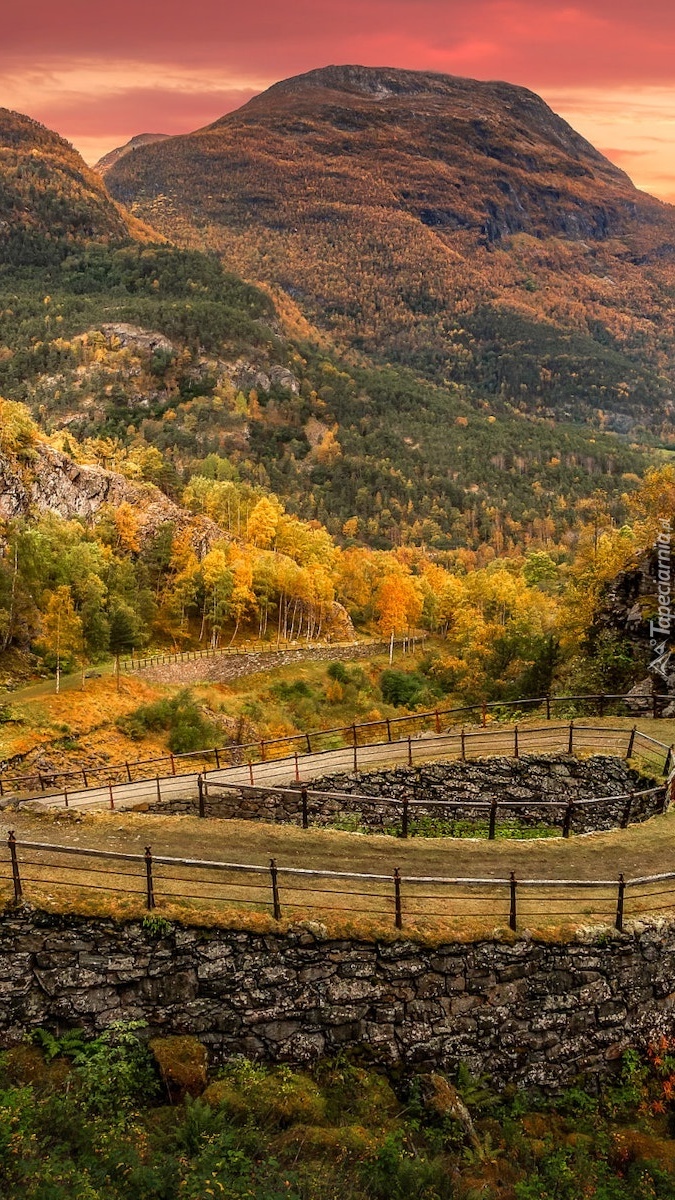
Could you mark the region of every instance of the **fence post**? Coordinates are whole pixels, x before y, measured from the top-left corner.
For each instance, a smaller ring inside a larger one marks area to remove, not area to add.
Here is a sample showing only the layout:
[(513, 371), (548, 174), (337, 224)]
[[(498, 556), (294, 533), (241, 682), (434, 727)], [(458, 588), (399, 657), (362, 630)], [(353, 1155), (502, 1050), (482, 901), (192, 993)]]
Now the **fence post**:
[(546, 704), (546, 718), (549, 722), (551, 718), (551, 705), (550, 696), (548, 693), (545, 698)]
[(309, 824), (308, 813), (308, 793), (306, 788), (303, 788), (301, 792), (302, 808), (302, 825), (303, 829), (307, 829)]
[(633, 802), (634, 794), (632, 791), (628, 796), (622, 817), (621, 824), (621, 828), (625, 828), (629, 825)]
[(412, 743), (411, 737), (409, 734), (408, 739), (408, 766), (411, 767), (413, 766)]
[(484, 699), (482, 702), (481, 714), (482, 724), (483, 729), (486, 727), (487, 709), (486, 701)]
[(466, 760), (465, 731), (462, 725), (461, 732), (461, 760), (464, 761)]
[(664, 765), (663, 774), (667, 776), (673, 764), (673, 755), (674, 749), (673, 745), (670, 745), (668, 751)]
[(161, 789), (160, 778), (158, 775), (156, 778), (156, 784), (157, 800), (161, 805)]
[(510, 875), (510, 903), (509, 926), (512, 931), (516, 931), (517, 927), (517, 882), (513, 870)]
[(401, 885), (400, 872), (397, 867), (394, 872), (395, 906), (395, 927), (400, 930), (402, 927)]
[(491, 804), (489, 822), (489, 831), (488, 836), (489, 840), (495, 840), (496, 825), (496, 821), (498, 805), (497, 800), (493, 797)]
[(634, 744), (638, 726), (634, 725), (631, 730), (628, 743), (626, 754), (626, 758), (627, 760), (631, 758), (633, 754)]
[(625, 882), (623, 873), (620, 873), (618, 881), (618, 886), (617, 905), (615, 926), (620, 933), (623, 929), (624, 906), (625, 892)]
[(68, 793), (67, 789), (68, 788), (64, 789), (64, 807), (67, 808), (69, 807)]
[(353, 747), (353, 773), (358, 775), (358, 748), (356, 742)]
[(388, 741), (390, 744), (392, 740), (391, 731), (391, 725), (390, 720), (389, 718), (386, 719), (387, 735)]
[(275, 859), (270, 859), (270, 871), (272, 884), (273, 910), (274, 919), (278, 921), (282, 916), (279, 896), (278, 881), (278, 869)]
[(574, 805), (574, 801), (571, 797), (568, 801), (564, 817), (562, 834), (564, 838), (569, 838), (571, 827), (572, 818)]
[(170, 755), (172, 774), (174, 777), (176, 774), (175, 761), (173, 753), (170, 754)]
[(265, 761), (265, 744), (264, 740), (260, 742), (261, 756), (262, 761)]
[(517, 724), (514, 728), (514, 757), (517, 758), (519, 757), (519, 751), (518, 728)]
[(251, 758), (248, 760), (249, 774), (249, 778), (251, 786), (255, 785), (254, 784), (253, 765)]
[(132, 778), (130, 768), (128, 760), (125, 764), (127, 775), (127, 779), (130, 784), (132, 782)]
[(306, 735), (307, 752), (310, 754), (312, 753), (311, 741), (309, 732)]
[(216, 768), (220, 771), (220, 762), (219, 749), (215, 746), (214, 752), (216, 764)]
[(152, 854), (150, 846), (146, 846), (145, 851), (146, 881), (146, 905), (149, 911), (155, 908), (155, 902), (152, 863)]
[(88, 781), (86, 771), (83, 767), (82, 769), (82, 773), (84, 785), (85, 788), (88, 788)]
[(570, 723), (569, 734), (568, 751), (569, 755), (573, 755), (573, 742), (574, 728), (574, 724), (573, 719)]
[(109, 791), (109, 804), (110, 810), (114, 810), (114, 797), (113, 786), (110, 780), (108, 785)]
[(353, 744), (355, 749), (358, 743), (358, 738), (356, 724), (352, 724), (352, 730)]
[(437, 709), (435, 712), (435, 725), (436, 735), (440, 735), (441, 731), (440, 722), (440, 715)]
[(605, 698), (604, 694), (599, 696), (599, 714), (600, 718), (604, 718)]
[(19, 903), (22, 898), (22, 887), (18, 861), (15, 832), (13, 830), (8, 833), (8, 843), (11, 860), (14, 895), (15, 902)]
[(200, 773), (197, 780), (198, 788), (198, 814), (200, 818), (205, 818), (205, 794), (204, 781), (203, 777)]
[(409, 807), (409, 799), (407, 795), (404, 795), (403, 801), (402, 820), (402, 825), (401, 834), (404, 839), (408, 839), (408, 829)]

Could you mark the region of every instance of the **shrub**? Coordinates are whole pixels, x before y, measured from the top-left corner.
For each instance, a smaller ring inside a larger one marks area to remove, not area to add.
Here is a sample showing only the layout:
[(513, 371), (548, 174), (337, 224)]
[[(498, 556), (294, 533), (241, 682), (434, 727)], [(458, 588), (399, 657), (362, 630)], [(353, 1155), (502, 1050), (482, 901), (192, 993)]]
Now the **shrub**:
[(346, 684), (350, 682), (350, 675), (346, 667), (343, 662), (337, 661), (329, 664), (327, 671), (328, 677), (333, 681), (342, 684)]
[(73, 1058), (80, 1082), (80, 1094), (83, 1105), (91, 1113), (112, 1116), (136, 1103), (150, 1099), (158, 1093), (157, 1076), (149, 1050), (138, 1036), (138, 1031), (145, 1026), (143, 1022), (115, 1022), (101, 1035), (84, 1046)]
[(168, 745), (173, 753), (187, 753), (213, 746), (218, 740), (218, 727), (206, 717), (189, 690), (185, 689), (172, 698), (164, 698), (153, 703), (141, 706), (129, 714), (118, 719), (117, 726), (125, 734), (135, 740), (142, 740), (148, 732), (169, 732)]
[(381, 675), (380, 686), (383, 698), (386, 702), (398, 707), (404, 707), (413, 708), (420, 704), (428, 691), (427, 681), (418, 673), (387, 670)]

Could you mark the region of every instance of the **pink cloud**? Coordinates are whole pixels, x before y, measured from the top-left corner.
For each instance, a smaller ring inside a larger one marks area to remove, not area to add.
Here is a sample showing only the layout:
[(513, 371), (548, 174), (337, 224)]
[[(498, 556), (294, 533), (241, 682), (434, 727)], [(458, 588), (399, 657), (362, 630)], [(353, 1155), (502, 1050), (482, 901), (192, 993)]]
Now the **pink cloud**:
[[(355, 62), (433, 70), (485, 78), (502, 78), (550, 95), (558, 89), (675, 86), (675, 7), (670, 0), (533, 0), (305, 0), (250, 0), (245, 6), (207, 0), (117, 0), (113, 9), (84, 0), (66, 0), (61, 6), (45, 0), (5, 6), (0, 47), (0, 102), (36, 116), (74, 141), (114, 144), (143, 130), (178, 133), (207, 124), (274, 81), (331, 62)], [(622, 147), (619, 135), (603, 129), (602, 140), (635, 157), (635, 148)]]

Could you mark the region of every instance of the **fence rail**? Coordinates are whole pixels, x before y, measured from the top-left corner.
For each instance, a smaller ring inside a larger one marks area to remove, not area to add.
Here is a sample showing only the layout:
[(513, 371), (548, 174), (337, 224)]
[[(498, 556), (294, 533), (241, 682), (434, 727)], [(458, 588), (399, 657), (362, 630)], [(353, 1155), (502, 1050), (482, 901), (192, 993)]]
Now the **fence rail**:
[(570, 724), (547, 723), (538, 727), (487, 726), (468, 730), (464, 727), (438, 735), (361, 744), (355, 741), (350, 747), (291, 754), (283, 758), (268, 758), (228, 767), (219, 759), (214, 767), (204, 769), (204, 755), (185, 756), (195, 764), (191, 771), (162, 776), (129, 777), (118, 783), (109, 778), (103, 785), (90, 783), (85, 787), (18, 797), (17, 804), (39, 799), (49, 807), (132, 807), (136, 805), (197, 797), (199, 777), (219, 776), (222, 780), (261, 786), (302, 781), (301, 771), (314, 778), (322, 774), (357, 773), (380, 766), (415, 765), (429, 760), (468, 759), (500, 754), (517, 757), (523, 752), (558, 753), (603, 752), (639, 760), (658, 774), (668, 774), (674, 761), (672, 748), (633, 729)]
[[(370, 721), (242, 744), (236, 744), (180, 754), (170, 754), (145, 760), (129, 761), (97, 767), (85, 766), (47, 773), (37, 770), (21, 775), (0, 775), (0, 797), (33, 791), (46, 792), (61, 786), (73, 792), (82, 783), (85, 789), (124, 783), (147, 782), (157, 778), (177, 777), (183, 765), (194, 764), (192, 773), (211, 764), (217, 770), (236, 765), (276, 760), (291, 752), (299, 755), (314, 754), (348, 745), (354, 747), (400, 742), (400, 732), (410, 737), (429, 732), (441, 733), (444, 724), (459, 725), (469, 717), (477, 717), (482, 728), (487, 729), (489, 718), (519, 717), (540, 711), (551, 722), (555, 710), (584, 705), (588, 708), (595, 706), (596, 715), (609, 715), (609, 709), (624, 706), (633, 717), (643, 700), (629, 695), (587, 695), (583, 696), (546, 697), (510, 702), (491, 702)], [(671, 696), (649, 697), (647, 716), (657, 718), (661, 710), (673, 701)], [(657, 748), (663, 744), (640, 733), (643, 745), (651, 741)]]
[[(151, 655), (132, 655), (120, 662), (121, 672), (130, 673), (159, 665), (168, 665), (224, 657), (236, 657), (274, 654), (306, 654), (308, 650), (332, 651), (357, 646), (369, 646), (373, 651), (389, 650), (391, 644), (387, 641), (366, 642), (362, 641), (338, 642), (305, 642), (301, 644), (284, 640), (278, 643), (270, 644), (261, 643), (253, 647), (232, 646), (212, 647), (196, 650), (159, 652)], [(426, 640), (426, 634), (395, 640), (394, 647), (413, 646)]]
[(675, 908), (675, 873), (630, 878), (621, 873), (614, 879), (520, 879), (514, 870), (496, 877), (462, 878), (405, 875), (397, 866), (388, 873), (350, 872), (280, 866), (274, 857), (266, 865), (177, 858), (154, 854), (149, 846), (140, 854), (17, 840), (11, 831), (0, 861), (0, 887), (17, 905), (29, 899), (39, 902), (54, 889), (66, 888), (69, 899), (92, 892), (139, 900), (148, 911), (175, 905), (194, 909), (205, 906), (264, 913), (279, 921), (288, 917), (345, 915), (383, 918), (397, 928), (432, 928), (439, 923), (501, 923), (514, 931), (529, 926), (595, 921), (622, 930), (627, 919), (661, 914)]
[[(245, 800), (273, 799), (280, 802), (290, 801), (299, 807), (297, 820), (305, 830), (311, 826), (316, 809), (327, 802), (335, 806), (331, 816), (334, 821), (339, 813), (350, 814), (376, 807), (391, 812), (398, 824), (388, 826), (386, 831), (404, 839), (409, 838), (415, 815), (435, 808), (446, 818), (458, 813), (468, 818), (470, 814), (484, 814), (488, 819), (487, 840), (496, 840), (499, 816), (505, 812), (524, 813), (532, 818), (533, 810), (538, 820), (550, 811), (552, 824), (554, 817), (560, 822), (562, 837), (569, 838), (576, 814), (600, 805), (622, 806), (619, 827), (627, 829), (635, 812), (636, 801), (658, 796), (658, 812), (663, 813), (669, 805), (669, 791), (666, 785), (586, 798), (570, 798), (563, 800), (546, 800), (540, 795), (527, 800), (505, 799), (495, 796), (488, 800), (478, 800), (468, 797), (459, 800), (427, 798), (420, 801), (406, 794), (401, 798), (388, 796), (314, 789), (302, 785), (291, 787), (265, 786), (226, 782), (199, 776), (197, 812), (200, 818), (207, 818), (206, 804), (211, 796), (224, 792), (236, 793)], [(239, 818), (246, 819), (245, 814), (237, 813)]]

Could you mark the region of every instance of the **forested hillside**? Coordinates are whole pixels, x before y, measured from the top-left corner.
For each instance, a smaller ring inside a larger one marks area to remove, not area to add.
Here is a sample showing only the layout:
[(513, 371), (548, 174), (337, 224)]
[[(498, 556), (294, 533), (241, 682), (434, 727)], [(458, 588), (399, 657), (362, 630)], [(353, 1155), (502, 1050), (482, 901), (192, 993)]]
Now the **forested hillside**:
[(601, 428), (649, 429), (669, 438), (673, 391), (675, 216), (672, 208), (636, 190), (631, 181), (530, 92), (513, 86), (417, 72), (333, 66), (278, 84), (205, 130), (141, 148), (121, 159), (105, 177), (113, 195), (182, 244), (215, 250), (248, 279), (269, 283), (290, 298), (340, 345), (408, 366), (435, 382), (468, 385), (499, 414), (512, 410), (593, 421)]
[[(119, 211), (71, 148), (32, 122), (5, 114), (0, 175), (22, 219), (0, 271), (0, 357), (2, 514), (0, 580), (0, 644), (4, 650), (36, 650), (43, 665), (85, 663), (143, 646), (217, 645), (243, 634), (270, 638), (342, 636), (353, 621), (361, 632), (399, 635), (420, 627), (445, 639), (406, 694), (417, 702), (434, 695), (509, 697), (545, 689), (559, 668), (599, 679), (614, 672), (617, 689), (641, 668), (604, 645), (590, 660), (574, 660), (608, 581), (646, 542), (660, 503), (671, 503), (668, 469), (653, 477), (666, 482), (640, 487), (649, 460), (637, 442), (486, 399), (475, 386), (435, 383), (404, 367), (375, 365), (362, 357), (341, 355), (302, 320), (289, 300), (229, 273), (215, 255), (162, 243)], [(60, 227), (49, 217), (55, 204), (63, 216)], [(39, 182), (31, 181), (32, 163), (40, 163)]]
[[(213, 256), (149, 242), (150, 233), (124, 218), (72, 149), (33, 121), (5, 114), (0, 179), (8, 197), (18, 178), (24, 191), (13, 201), (23, 220), (11, 222), (12, 238), (0, 265), (0, 395), (25, 402), (46, 432), (66, 431), (86, 443), (103, 466), (114, 466), (128, 456), (142, 460), (144, 473), (175, 499), (197, 463), (212, 452), (227, 460), (227, 470), (246, 483), (275, 491), (301, 518), (321, 520), (335, 537), (348, 536), (377, 547), (417, 542), (439, 549), (490, 544), (497, 553), (514, 546), (557, 543), (575, 526), (574, 506), (602, 488), (616, 520), (622, 520), (621, 496), (633, 486), (646, 461), (637, 444), (481, 398), (472, 387), (432, 383), (401, 367), (380, 367), (342, 358), (300, 321), (292, 305), (242, 281)], [(51, 218), (55, 205), (61, 214), (61, 226)]]

